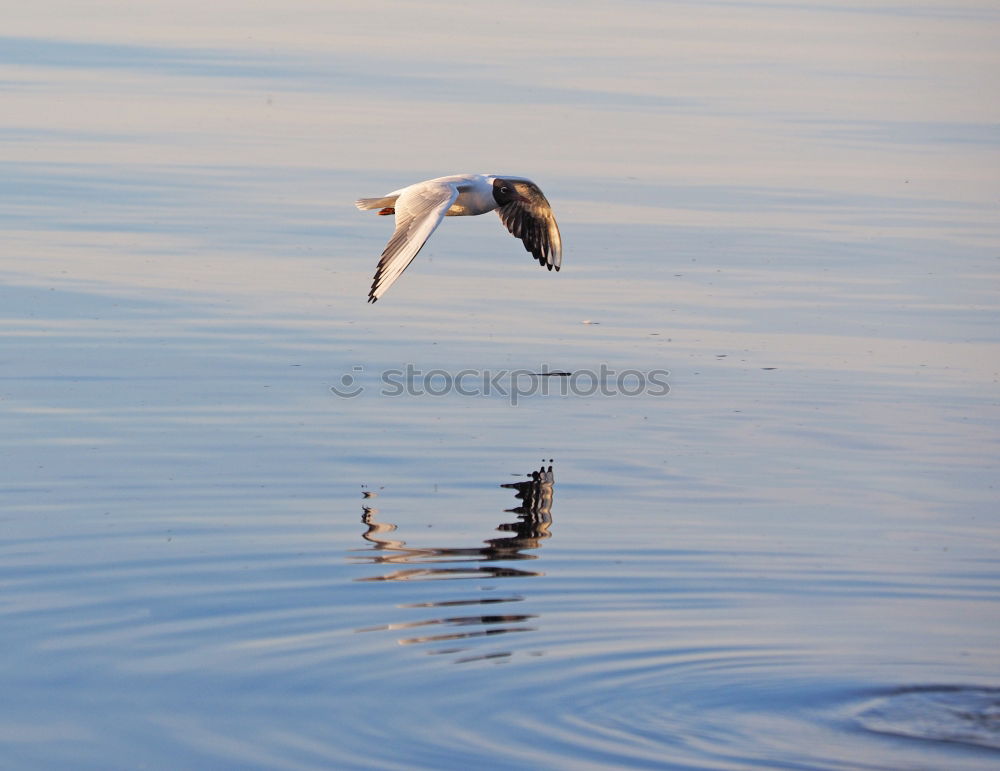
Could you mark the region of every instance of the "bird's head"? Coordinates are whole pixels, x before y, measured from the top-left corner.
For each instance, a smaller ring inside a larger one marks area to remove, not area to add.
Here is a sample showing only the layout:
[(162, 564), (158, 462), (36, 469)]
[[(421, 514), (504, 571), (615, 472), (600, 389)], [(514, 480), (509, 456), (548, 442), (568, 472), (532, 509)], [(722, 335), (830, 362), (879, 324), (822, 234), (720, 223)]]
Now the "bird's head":
[(509, 180), (501, 178), (495, 178), (493, 184), (493, 196), (499, 206), (503, 206), (513, 201), (530, 202), (518, 189), (516, 181)]

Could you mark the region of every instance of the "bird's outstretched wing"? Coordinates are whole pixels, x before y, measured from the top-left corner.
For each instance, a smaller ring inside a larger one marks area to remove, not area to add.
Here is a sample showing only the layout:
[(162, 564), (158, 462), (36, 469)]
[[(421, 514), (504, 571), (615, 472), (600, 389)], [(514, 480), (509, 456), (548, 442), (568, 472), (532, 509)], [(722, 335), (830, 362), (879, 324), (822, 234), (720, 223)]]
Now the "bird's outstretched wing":
[(498, 208), (498, 215), (510, 233), (522, 241), (525, 247), (541, 265), (550, 270), (560, 270), (562, 255), (562, 248), (560, 232), (549, 203), (539, 187), (529, 180), (510, 180), (520, 198)]
[(377, 301), (399, 277), (416, 256), (457, 198), (459, 191), (456, 184), (434, 182), (415, 185), (405, 189), (394, 203), (396, 228), (381, 256), (368, 297), (370, 303)]

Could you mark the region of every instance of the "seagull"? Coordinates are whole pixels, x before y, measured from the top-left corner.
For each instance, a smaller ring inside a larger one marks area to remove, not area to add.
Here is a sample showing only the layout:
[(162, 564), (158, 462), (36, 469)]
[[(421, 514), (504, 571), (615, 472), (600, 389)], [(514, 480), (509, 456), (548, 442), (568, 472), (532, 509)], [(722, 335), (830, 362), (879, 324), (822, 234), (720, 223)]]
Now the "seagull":
[(539, 263), (550, 271), (560, 269), (562, 253), (560, 232), (548, 201), (538, 186), (527, 178), (478, 174), (462, 174), (442, 177), (416, 183), (377, 198), (363, 198), (356, 201), (356, 206), (363, 210), (379, 209), (378, 215), (395, 215), (395, 230), (381, 256), (368, 297), (368, 302), (375, 303), (399, 277), (419, 252), (445, 216), (464, 216), (479, 215), (495, 210), (510, 233), (522, 241), (526, 249)]

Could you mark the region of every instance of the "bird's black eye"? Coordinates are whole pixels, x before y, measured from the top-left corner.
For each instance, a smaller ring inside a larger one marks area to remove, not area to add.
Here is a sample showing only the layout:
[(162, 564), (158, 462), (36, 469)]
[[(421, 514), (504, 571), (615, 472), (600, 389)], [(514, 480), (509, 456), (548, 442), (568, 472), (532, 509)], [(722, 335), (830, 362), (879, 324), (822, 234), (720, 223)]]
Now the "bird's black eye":
[(502, 192), (500, 193), (508, 193), (509, 191), (510, 190), (506, 187), (501, 187), (500, 191)]

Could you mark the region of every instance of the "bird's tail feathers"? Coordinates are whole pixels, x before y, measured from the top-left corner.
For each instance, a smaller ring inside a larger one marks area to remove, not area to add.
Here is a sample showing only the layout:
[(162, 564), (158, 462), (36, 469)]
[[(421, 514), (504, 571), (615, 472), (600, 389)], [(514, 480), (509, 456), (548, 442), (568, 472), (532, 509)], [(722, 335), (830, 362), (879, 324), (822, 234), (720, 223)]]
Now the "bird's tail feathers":
[(385, 196), (387, 197), (369, 198), (358, 199), (355, 204), (360, 210), (367, 210), (387, 208), (393, 207), (398, 196)]

